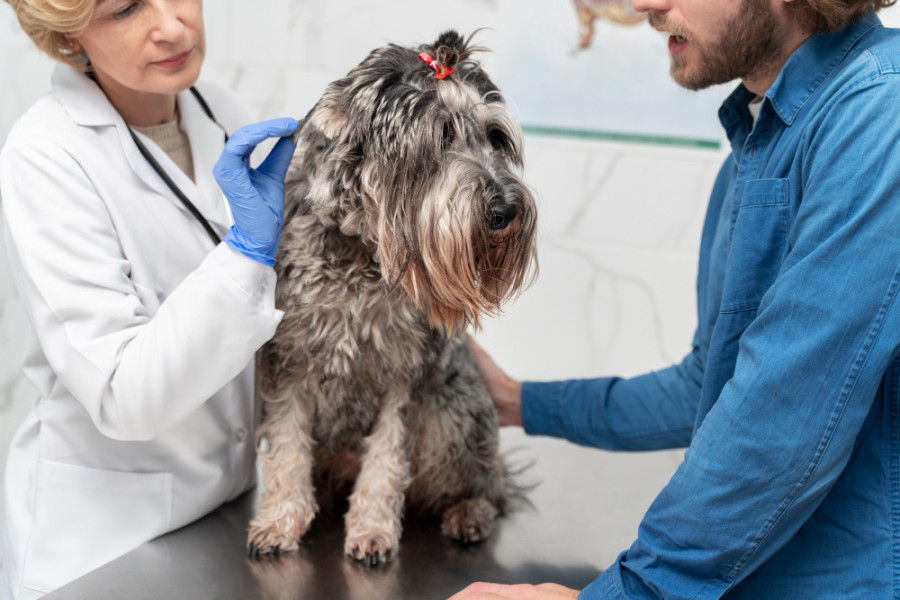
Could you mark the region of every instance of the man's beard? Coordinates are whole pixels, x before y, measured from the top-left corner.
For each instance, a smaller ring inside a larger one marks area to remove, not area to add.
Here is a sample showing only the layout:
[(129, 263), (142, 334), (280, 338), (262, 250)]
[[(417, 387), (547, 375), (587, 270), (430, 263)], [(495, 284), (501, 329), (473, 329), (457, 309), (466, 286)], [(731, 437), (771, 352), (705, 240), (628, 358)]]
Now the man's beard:
[(780, 36), (782, 28), (767, 0), (743, 0), (742, 5), (731, 19), (723, 25), (721, 37), (702, 47), (697, 44), (690, 32), (674, 30), (664, 17), (654, 13), (649, 14), (649, 23), (656, 28), (684, 36), (696, 48), (700, 63), (692, 74), (686, 70), (687, 62), (686, 57), (672, 54), (670, 73), (675, 82), (689, 90), (698, 90), (763, 72), (773, 64), (781, 52)]

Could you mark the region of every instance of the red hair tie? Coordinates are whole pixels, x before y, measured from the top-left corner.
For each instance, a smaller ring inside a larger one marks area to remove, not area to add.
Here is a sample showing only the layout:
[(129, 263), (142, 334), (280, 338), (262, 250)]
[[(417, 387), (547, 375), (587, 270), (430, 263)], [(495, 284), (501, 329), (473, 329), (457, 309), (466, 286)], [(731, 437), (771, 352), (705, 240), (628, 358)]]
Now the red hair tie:
[(421, 52), (418, 57), (436, 71), (436, 77), (440, 80), (455, 72), (455, 68), (446, 66), (437, 62), (431, 55), (425, 52)]

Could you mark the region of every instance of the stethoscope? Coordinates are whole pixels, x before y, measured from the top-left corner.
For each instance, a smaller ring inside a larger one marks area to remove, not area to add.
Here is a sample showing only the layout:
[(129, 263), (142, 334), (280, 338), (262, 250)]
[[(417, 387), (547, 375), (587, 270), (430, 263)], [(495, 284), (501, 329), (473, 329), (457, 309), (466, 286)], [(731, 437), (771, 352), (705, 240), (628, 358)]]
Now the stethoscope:
[[(202, 225), (213, 241), (217, 246), (222, 240), (212, 227), (209, 222), (169, 176), (130, 127), (127, 128), (142, 155), (175, 195)], [(198, 90), (192, 86), (190, 90), (207, 116), (218, 126), (222, 129), (226, 143), (229, 138), (227, 131), (215, 118), (210, 108)]]

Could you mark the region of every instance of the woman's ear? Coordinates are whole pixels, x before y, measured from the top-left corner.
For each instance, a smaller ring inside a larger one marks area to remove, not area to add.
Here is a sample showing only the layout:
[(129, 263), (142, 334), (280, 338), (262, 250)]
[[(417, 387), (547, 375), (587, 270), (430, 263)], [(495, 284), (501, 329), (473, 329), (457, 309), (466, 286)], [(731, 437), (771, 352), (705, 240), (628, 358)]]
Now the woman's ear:
[(62, 38), (67, 48), (72, 54), (76, 54), (81, 53), (82, 49), (80, 44), (75, 38), (68, 34), (63, 34)]

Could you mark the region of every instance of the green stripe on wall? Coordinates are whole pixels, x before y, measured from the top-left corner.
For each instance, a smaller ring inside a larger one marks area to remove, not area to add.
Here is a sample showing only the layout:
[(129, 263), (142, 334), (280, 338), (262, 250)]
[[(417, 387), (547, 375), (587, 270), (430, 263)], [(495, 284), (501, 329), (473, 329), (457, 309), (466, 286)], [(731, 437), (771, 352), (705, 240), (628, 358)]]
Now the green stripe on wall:
[(545, 126), (523, 125), (522, 129), (525, 134), (548, 135), (586, 139), (632, 143), (688, 147), (695, 148), (720, 149), (720, 142), (713, 140), (694, 139), (686, 138), (625, 133), (591, 130), (570, 129)]

